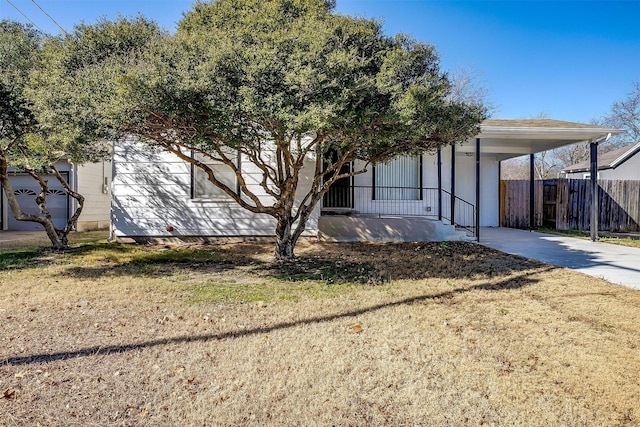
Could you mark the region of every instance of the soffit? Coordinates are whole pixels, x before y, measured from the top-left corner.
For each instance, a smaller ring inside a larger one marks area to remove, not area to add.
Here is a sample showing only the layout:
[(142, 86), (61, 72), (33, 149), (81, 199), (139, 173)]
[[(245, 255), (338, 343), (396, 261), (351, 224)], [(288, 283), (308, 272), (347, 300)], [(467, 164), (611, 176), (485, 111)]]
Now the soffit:
[[(481, 146), (481, 153), (494, 156), (501, 160), (528, 154), (532, 154), (584, 141), (594, 140), (605, 137), (610, 133), (614, 136), (623, 130), (608, 127), (547, 119), (507, 120), (500, 120), (492, 119), (484, 121), (481, 125), (481, 132), (478, 136)], [(475, 152), (475, 138), (457, 146), (457, 151), (461, 153)]]

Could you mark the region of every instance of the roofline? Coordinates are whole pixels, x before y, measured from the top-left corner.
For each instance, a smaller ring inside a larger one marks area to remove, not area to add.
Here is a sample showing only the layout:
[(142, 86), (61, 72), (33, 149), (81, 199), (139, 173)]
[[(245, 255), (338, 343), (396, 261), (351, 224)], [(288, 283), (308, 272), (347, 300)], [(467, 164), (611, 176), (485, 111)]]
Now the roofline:
[(613, 168), (617, 167), (618, 164), (622, 163), (637, 152), (640, 148), (640, 142), (637, 142), (636, 144), (632, 146), (620, 156), (610, 163), (610, 167)]
[(574, 127), (570, 128), (566, 127), (542, 127), (520, 126), (510, 126), (506, 127), (502, 126), (481, 125), (481, 131), (478, 137), (500, 137), (509, 136), (514, 137), (514, 134), (518, 135), (522, 135), (525, 130), (529, 135), (533, 134), (542, 137), (563, 139), (564, 136), (579, 134), (585, 136), (584, 141), (597, 139), (608, 134), (615, 135), (622, 133), (623, 129), (609, 128), (594, 128)]
[[(599, 164), (597, 170), (603, 170), (614, 169), (633, 155), (640, 150), (640, 142), (637, 142), (622, 154), (612, 161), (606, 164)], [(566, 167), (560, 171), (565, 174), (589, 171), (591, 167), (585, 166), (583, 167), (570, 169)]]

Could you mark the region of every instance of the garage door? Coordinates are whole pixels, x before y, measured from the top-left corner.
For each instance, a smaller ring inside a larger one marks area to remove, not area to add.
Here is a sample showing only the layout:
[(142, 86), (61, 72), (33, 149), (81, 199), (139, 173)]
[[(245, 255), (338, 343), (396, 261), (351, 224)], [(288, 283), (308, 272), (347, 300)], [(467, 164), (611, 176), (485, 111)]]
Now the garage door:
[[(52, 216), (54, 223), (57, 228), (61, 228), (65, 226), (68, 216), (68, 198), (66, 193), (61, 185), (55, 177), (54, 175), (42, 177), (48, 181), (49, 187), (47, 198), (47, 206)], [(25, 213), (39, 215), (40, 211), (36, 204), (35, 199), (40, 190), (38, 183), (30, 176), (26, 175), (16, 175), (11, 177), (11, 183), (19, 204), (21, 208)], [(7, 219), (8, 230), (43, 230), (42, 226), (38, 223), (26, 221), (19, 221), (15, 220), (12, 210), (8, 206)]]

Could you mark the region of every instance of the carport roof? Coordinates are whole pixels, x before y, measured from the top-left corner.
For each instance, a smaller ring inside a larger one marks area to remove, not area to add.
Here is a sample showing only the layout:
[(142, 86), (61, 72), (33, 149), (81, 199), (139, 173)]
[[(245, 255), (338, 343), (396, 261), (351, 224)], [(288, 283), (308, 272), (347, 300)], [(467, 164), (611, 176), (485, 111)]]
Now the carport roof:
[[(476, 137), (480, 138), (481, 153), (495, 156), (500, 160), (544, 151), (579, 142), (595, 140), (605, 137), (609, 134), (614, 135), (622, 132), (622, 130), (603, 126), (548, 119), (517, 119), (513, 120), (501, 119), (488, 119), (481, 124), (481, 133)], [(462, 143), (457, 151), (463, 152), (475, 152), (475, 140)]]

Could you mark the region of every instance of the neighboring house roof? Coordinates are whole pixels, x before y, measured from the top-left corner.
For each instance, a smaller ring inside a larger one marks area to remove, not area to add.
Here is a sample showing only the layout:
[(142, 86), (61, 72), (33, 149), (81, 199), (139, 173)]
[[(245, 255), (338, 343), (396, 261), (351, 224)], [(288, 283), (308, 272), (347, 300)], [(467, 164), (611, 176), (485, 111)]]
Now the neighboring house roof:
[[(499, 160), (540, 152), (579, 142), (605, 138), (608, 134), (615, 135), (623, 130), (602, 126), (548, 119), (489, 119), (481, 122), (481, 131), (477, 138), (479, 138), (483, 153), (492, 154)], [(475, 142), (471, 140), (458, 145), (457, 151), (469, 153), (475, 152)]]
[[(636, 153), (640, 152), (640, 142), (629, 145), (622, 148), (598, 155), (598, 170), (613, 169), (635, 155)], [(590, 161), (586, 161), (573, 165), (569, 166), (561, 170), (564, 173), (571, 173), (589, 171), (590, 169)]]

